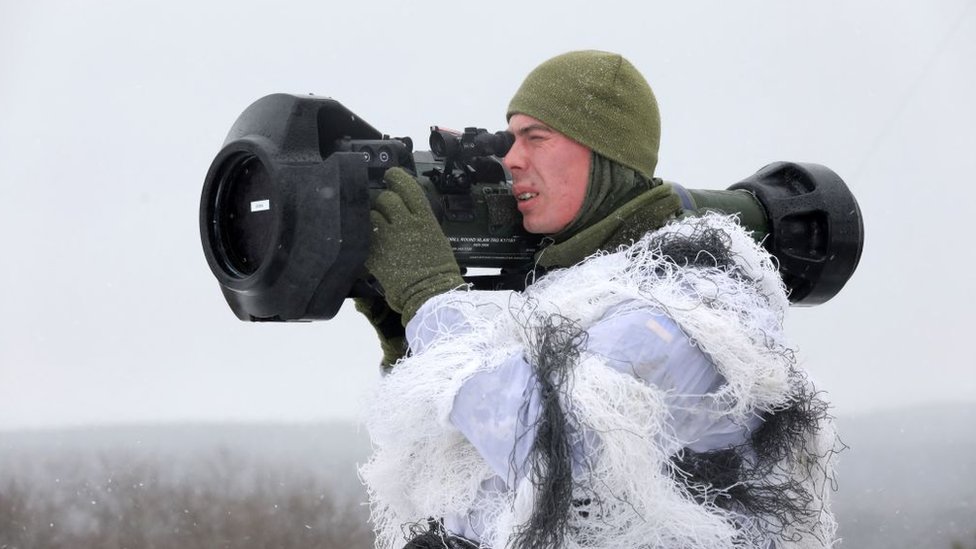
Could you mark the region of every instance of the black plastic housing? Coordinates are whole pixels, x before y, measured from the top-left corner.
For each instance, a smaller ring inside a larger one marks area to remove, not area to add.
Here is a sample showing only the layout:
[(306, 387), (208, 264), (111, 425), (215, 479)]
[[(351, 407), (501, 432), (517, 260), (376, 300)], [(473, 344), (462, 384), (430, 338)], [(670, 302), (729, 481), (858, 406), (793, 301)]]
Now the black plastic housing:
[(864, 236), (863, 220), (858, 203), (842, 179), (833, 171), (822, 165), (811, 163), (777, 162), (766, 166), (753, 175), (729, 187), (729, 190), (744, 190), (753, 194), (765, 210), (769, 234), (763, 243), (779, 262), (779, 271), (790, 291), (790, 302), (800, 305), (815, 305), (828, 301), (840, 291), (857, 268), (863, 248)]
[[(253, 321), (312, 320), (333, 318), (363, 267), (369, 244), (369, 198), (363, 154), (335, 151), (339, 138), (380, 139), (382, 135), (335, 100), (278, 94), (260, 99), (243, 112), (230, 130), (224, 145), (212, 163), (202, 191), (200, 225), (205, 256), (232, 310), (240, 319)], [(242, 162), (259, 162), (272, 181), (267, 198), (269, 208), (252, 214), (270, 216), (268, 247), (261, 255), (260, 265), (252, 265), (252, 272), (242, 272), (228, 261), (228, 245), (217, 220), (217, 212)]]

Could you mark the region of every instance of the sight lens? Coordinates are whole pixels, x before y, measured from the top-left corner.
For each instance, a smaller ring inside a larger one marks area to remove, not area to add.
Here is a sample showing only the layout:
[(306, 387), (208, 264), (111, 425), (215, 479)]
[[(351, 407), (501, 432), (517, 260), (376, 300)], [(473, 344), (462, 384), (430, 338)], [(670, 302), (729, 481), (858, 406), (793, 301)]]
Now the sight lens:
[(219, 183), (213, 219), (218, 254), (224, 266), (230, 273), (240, 277), (251, 275), (260, 267), (267, 255), (269, 242), (272, 237), (273, 210), (277, 205), (272, 202), (271, 179), (264, 165), (254, 155), (240, 155), (228, 161), (227, 167)]

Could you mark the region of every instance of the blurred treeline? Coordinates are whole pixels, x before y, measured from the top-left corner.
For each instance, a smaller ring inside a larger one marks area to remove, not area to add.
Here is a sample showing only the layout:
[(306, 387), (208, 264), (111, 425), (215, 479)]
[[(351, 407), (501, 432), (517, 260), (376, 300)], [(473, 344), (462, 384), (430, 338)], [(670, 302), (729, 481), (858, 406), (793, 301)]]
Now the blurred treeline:
[(308, 473), (242, 466), (241, 460), (223, 452), (192, 475), (179, 474), (168, 464), (149, 461), (125, 461), (106, 456), (94, 464), (81, 465), (47, 463), (33, 469), (48, 473), (47, 477), (6, 478), (0, 486), (0, 547), (7, 549), (177, 548), (182, 549), (239, 548), (350, 549), (372, 547), (373, 537), (368, 524), (368, 509), (362, 503), (362, 495), (340, 490), (324, 479)]
[[(272, 425), (146, 426), (8, 433), (0, 433), (0, 549), (120, 548), (137, 549), (313, 549), (320, 548), (353, 549), (373, 547), (365, 491), (359, 481), (355, 465), (366, 460), (370, 450), (369, 439), (358, 425), (338, 423), (306, 426)], [(834, 507), (840, 526), (841, 548), (868, 549), (976, 549), (976, 423), (976, 405), (962, 404), (900, 410), (839, 419), (839, 430), (850, 449), (840, 455)]]
[(7, 549), (232, 549), (365, 549), (374, 546), (364, 491), (357, 477), (356, 466), (369, 453), (367, 436), (352, 425), (333, 424), (300, 426), (260, 425), (236, 426), (157, 426), (84, 429), (28, 433), (0, 433), (0, 548)]

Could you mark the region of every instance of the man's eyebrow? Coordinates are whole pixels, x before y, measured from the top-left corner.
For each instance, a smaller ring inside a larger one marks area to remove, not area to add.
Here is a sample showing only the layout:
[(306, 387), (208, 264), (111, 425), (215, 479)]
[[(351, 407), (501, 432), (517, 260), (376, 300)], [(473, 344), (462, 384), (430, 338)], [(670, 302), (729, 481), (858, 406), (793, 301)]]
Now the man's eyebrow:
[(513, 132), (517, 135), (524, 135), (533, 131), (543, 131), (549, 133), (553, 132), (552, 128), (540, 123), (535, 123), (520, 128)]

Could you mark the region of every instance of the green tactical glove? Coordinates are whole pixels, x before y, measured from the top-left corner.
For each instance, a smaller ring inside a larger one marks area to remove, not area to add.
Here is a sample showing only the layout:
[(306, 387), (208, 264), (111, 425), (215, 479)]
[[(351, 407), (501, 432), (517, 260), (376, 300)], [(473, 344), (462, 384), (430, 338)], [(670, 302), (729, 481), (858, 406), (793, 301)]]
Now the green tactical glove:
[(374, 298), (354, 298), (355, 308), (367, 318), (376, 331), (379, 338), (383, 355), (380, 365), (384, 370), (388, 370), (401, 358), (406, 354), (407, 346), (404, 329), (401, 323), (401, 316), (390, 308), (382, 297)]
[(424, 302), (430, 298), (465, 284), (449, 243), (435, 218), (423, 191), (414, 178), (401, 168), (390, 168), (383, 177), (389, 188), (378, 195), (369, 213), (372, 226), (370, 252), (365, 264), (367, 268), (383, 287), (387, 303), (395, 311), (401, 313), (403, 326), (407, 325)]

